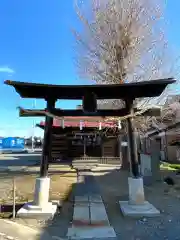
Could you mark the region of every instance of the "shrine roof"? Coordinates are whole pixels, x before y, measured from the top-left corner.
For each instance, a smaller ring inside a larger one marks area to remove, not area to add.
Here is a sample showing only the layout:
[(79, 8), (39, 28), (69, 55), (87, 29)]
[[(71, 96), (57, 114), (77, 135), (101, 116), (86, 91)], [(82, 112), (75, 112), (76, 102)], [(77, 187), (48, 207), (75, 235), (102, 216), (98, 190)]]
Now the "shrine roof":
[(21, 82), (9, 80), (6, 80), (4, 83), (7, 85), (13, 86), (18, 94), (23, 98), (51, 99), (60, 99), (81, 100), (85, 94), (85, 93), (89, 92), (93, 92), (96, 96), (97, 99), (119, 99), (130, 98), (153, 97), (161, 95), (161, 94), (167, 86), (167, 85), (175, 82), (174, 78), (169, 78), (165, 79), (161, 79), (148, 81), (138, 82), (119, 84), (104, 84), (98, 85), (100, 84), (94, 85), (60, 85), (44, 84), (25, 82)]
[[(73, 119), (71, 118), (65, 118), (64, 121), (64, 127), (66, 128), (70, 127), (71, 128), (79, 128), (80, 126), (80, 122), (81, 118), (77, 117), (73, 117)], [(88, 117), (86, 122), (85, 119), (82, 123), (82, 127), (85, 128), (98, 128), (99, 126), (99, 120), (101, 119), (96, 119), (98, 120), (96, 122), (93, 118), (92, 120), (94, 121), (90, 121), (90, 117)], [(116, 127), (117, 125), (115, 121), (109, 121), (107, 122), (103, 122), (102, 121), (101, 126), (105, 128), (106, 127)], [(56, 128), (60, 128), (62, 127), (61, 122), (61, 120), (55, 119), (53, 119), (53, 127)], [(44, 127), (45, 125), (45, 121), (41, 121), (39, 125), (37, 126)]]

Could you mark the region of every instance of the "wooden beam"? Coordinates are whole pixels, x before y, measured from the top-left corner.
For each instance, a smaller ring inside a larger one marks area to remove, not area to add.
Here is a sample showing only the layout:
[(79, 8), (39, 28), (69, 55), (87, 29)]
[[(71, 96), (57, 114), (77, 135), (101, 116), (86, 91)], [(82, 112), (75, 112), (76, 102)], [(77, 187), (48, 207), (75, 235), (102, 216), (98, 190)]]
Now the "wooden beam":
[[(83, 110), (78, 109), (72, 110), (67, 110), (57, 109), (53, 108), (55, 109), (51, 109), (50, 113), (58, 117), (87, 117), (85, 116), (92, 117), (96, 117), (100, 116), (105, 118), (106, 117), (112, 116), (115, 117), (122, 117), (128, 114), (128, 112), (126, 108), (120, 109), (113, 109), (97, 110), (97, 112), (95, 113), (84, 113)], [(45, 109), (20, 109), (19, 112), (19, 116), (22, 117), (42, 117), (47, 115), (44, 112), (47, 110)], [(160, 116), (161, 112), (162, 111), (158, 108), (151, 108), (153, 109), (149, 109), (141, 115), (139, 116)], [(134, 112), (141, 111), (141, 109), (134, 108)]]
[(87, 116), (90, 117), (99, 117), (97, 116), (103, 117), (107, 117), (111, 116), (118, 117), (124, 116), (128, 114), (128, 112), (126, 108), (122, 108), (124, 109), (114, 110), (96, 110), (98, 111), (93, 113), (87, 112), (83, 112), (83, 110), (69, 110), (53, 109), (49, 112), (52, 114), (59, 117), (78, 117), (76, 116), (83, 117)]
[(19, 116), (22, 117), (44, 117), (46, 116), (44, 112), (45, 111), (47, 110), (45, 109), (24, 109), (20, 108), (19, 111)]
[(161, 95), (165, 88), (170, 84), (175, 83), (174, 78), (169, 78), (165, 79), (160, 79), (148, 81), (138, 82), (119, 84), (107, 84), (85, 85), (59, 85), (45, 84), (25, 82), (19, 82), (10, 80), (6, 80), (4, 83), (8, 85), (13, 86), (18, 94), (23, 98), (51, 99), (55, 98), (56, 99), (82, 100), (86, 93), (92, 93), (96, 95), (96, 99), (128, 99), (130, 97), (134, 99), (144, 97), (155, 97)]

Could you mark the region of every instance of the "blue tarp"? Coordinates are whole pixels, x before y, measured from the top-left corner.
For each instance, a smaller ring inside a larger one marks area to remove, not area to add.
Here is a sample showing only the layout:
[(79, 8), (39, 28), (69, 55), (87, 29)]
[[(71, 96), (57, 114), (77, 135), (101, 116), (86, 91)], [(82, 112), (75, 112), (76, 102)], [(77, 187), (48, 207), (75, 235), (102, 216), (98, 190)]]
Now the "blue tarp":
[[(5, 149), (24, 149), (25, 142), (23, 138), (9, 137), (4, 138), (2, 139), (2, 143), (1, 143), (0, 144), (0, 148)], [(0, 143), (1, 141), (1, 140), (0, 138)]]
[(3, 144), (3, 139), (4, 138), (0, 137), (0, 149), (2, 149), (2, 144), (3, 146), (2, 142)]

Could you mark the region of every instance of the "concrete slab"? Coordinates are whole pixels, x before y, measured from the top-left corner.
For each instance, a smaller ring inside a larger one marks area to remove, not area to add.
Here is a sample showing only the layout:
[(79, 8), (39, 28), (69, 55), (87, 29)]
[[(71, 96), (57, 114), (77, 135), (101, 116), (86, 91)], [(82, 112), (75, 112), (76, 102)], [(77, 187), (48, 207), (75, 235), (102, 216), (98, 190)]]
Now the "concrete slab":
[(116, 238), (116, 234), (113, 228), (109, 226), (107, 227), (86, 227), (80, 228), (82, 227), (76, 228), (78, 227), (72, 227), (68, 229), (67, 237), (71, 239), (79, 239), (77, 240), (84, 239), (95, 239), (100, 238), (104, 239), (109, 238)]
[(84, 176), (82, 175), (78, 175), (77, 178), (77, 182), (80, 183), (84, 183)]
[(94, 167), (90, 170), (94, 173), (94, 172), (105, 171), (108, 170), (106, 171), (119, 170), (121, 167), (121, 165), (116, 165), (104, 164), (100, 164), (96, 167)]
[(85, 202), (88, 203), (89, 199), (88, 195), (84, 196), (75, 196), (75, 203), (81, 203)]
[(100, 203), (104, 202), (102, 201), (102, 197), (99, 195), (92, 195), (90, 196), (89, 197), (89, 202)]
[(54, 217), (55, 214), (57, 210), (57, 204), (53, 204), (50, 202), (42, 209), (41, 207), (34, 205), (32, 204), (34, 203), (26, 203), (23, 207), (19, 209), (16, 215), (18, 216), (16, 217), (27, 218), (39, 218), (48, 219)]
[(85, 202), (77, 202), (79, 203), (74, 203), (74, 207), (77, 206), (77, 207), (80, 206), (89, 207), (90, 203), (88, 202), (89, 203)]
[(74, 225), (82, 226), (83, 225), (89, 225), (90, 223), (89, 207), (88, 203), (87, 205), (75, 205), (74, 207), (73, 222)]
[(133, 217), (156, 217), (160, 215), (160, 211), (158, 210), (151, 204), (147, 201), (143, 202), (145, 203), (140, 205), (135, 205), (129, 204), (129, 201), (121, 201), (119, 202), (121, 210), (124, 216)]
[(91, 203), (90, 206), (90, 215), (91, 223), (92, 225), (103, 226), (108, 226), (110, 225), (109, 222), (108, 218), (104, 204), (95, 203)]

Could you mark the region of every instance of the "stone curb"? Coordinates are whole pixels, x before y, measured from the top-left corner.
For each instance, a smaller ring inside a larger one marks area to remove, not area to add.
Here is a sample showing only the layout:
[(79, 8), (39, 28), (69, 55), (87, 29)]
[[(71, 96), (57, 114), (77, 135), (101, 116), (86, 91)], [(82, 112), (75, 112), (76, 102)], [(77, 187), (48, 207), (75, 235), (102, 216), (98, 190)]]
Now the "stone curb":
[[(17, 223), (9, 220), (1, 219), (0, 221), (0, 225), (3, 230), (2, 231), (0, 234), (0, 239), (1, 240), (1, 238), (2, 237), (3, 237), (2, 239), (16, 240), (24, 240), (27, 236), (27, 239), (32, 239), (40, 235), (41, 233), (41, 231), (37, 230), (34, 229), (29, 227), (22, 224)], [(12, 235), (14, 235), (17, 237), (12, 237)], [(8, 234), (9, 232), (11, 235), (11, 236)]]
[[(52, 239), (57, 240), (66, 240), (69, 238), (62, 238), (58, 236), (50, 236), (48, 232), (43, 230), (43, 234), (42, 235), (42, 230), (34, 229), (28, 226), (26, 226), (22, 224), (8, 220), (3, 220), (5, 219), (1, 220), (0, 219), (0, 224), (3, 223), (5, 223), (7, 226), (9, 223), (9, 229), (13, 230), (12, 229), (13, 226), (17, 228), (17, 229), (20, 228), (22, 232), (23, 229), (27, 234), (27, 238), (23, 235), (17, 238), (18, 237), (13, 237), (3, 233), (0, 233), (0, 240), (1, 240), (1, 237), (3, 237), (2, 240), (22, 240), (29, 239), (33, 240), (37, 239), (48, 240)], [(33, 236), (29, 236), (32, 235), (29, 233), (32, 233)], [(15, 232), (15, 229), (14, 230)]]
[(18, 239), (11, 236), (9, 236), (1, 232), (0, 233), (0, 240), (2, 239), (3, 240), (3, 239), (6, 240), (4, 239), (11, 240), (18, 240)]

